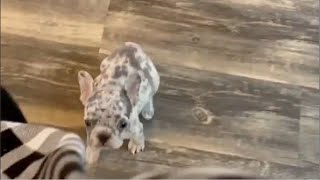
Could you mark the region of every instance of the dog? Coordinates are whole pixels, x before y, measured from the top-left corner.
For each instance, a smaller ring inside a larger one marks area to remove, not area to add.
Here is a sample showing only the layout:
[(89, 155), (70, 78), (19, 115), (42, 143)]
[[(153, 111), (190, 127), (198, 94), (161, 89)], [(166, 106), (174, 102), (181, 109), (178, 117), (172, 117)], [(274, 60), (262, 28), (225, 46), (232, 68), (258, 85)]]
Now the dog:
[(121, 147), (125, 139), (129, 139), (128, 148), (131, 153), (134, 154), (144, 150), (145, 146), (145, 139), (143, 129), (143, 125), (140, 121), (139, 116), (140, 113), (144, 119), (149, 120), (153, 118), (154, 114), (154, 107), (153, 102), (154, 96), (158, 90), (160, 83), (160, 77), (157, 70), (152, 61), (146, 54), (138, 43), (126, 42), (123, 46), (117, 49), (102, 61), (100, 67), (100, 74), (93, 80), (92, 76), (87, 72), (83, 70), (78, 72), (78, 79), (80, 90), (80, 100), (84, 107), (84, 120), (86, 125), (87, 139), (87, 162), (90, 164), (97, 162), (101, 149), (109, 147), (113, 149), (117, 149)]

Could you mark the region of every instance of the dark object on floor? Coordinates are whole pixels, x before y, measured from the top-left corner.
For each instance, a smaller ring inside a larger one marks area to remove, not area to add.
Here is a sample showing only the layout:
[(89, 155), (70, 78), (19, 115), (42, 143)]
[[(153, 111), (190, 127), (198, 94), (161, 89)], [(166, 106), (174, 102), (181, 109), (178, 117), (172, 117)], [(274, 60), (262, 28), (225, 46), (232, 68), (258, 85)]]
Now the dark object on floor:
[(5, 88), (1, 86), (1, 105), (0, 103), (1, 109), (1, 121), (5, 120), (7, 121), (11, 121), (23, 123), (27, 123), (27, 122), (22, 112), (17, 104), (13, 99), (9, 93)]

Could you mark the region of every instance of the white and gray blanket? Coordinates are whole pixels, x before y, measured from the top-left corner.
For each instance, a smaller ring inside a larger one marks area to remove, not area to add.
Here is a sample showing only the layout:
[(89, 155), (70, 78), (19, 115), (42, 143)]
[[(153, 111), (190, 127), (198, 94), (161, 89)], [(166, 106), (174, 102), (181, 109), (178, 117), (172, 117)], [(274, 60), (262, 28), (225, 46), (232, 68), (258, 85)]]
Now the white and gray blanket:
[(74, 178), (78, 179), (84, 177), (85, 147), (80, 137), (73, 133), (64, 131), (60, 129), (45, 126), (21, 123), (6, 121), (1, 121), (1, 179), (63, 179)]

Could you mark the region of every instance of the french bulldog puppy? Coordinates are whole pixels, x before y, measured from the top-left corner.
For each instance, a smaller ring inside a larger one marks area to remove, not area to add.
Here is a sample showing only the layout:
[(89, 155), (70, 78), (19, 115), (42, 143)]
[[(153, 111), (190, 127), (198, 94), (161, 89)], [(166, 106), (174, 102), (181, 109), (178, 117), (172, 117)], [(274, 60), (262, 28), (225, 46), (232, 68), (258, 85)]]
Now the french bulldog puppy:
[(101, 149), (108, 147), (116, 149), (121, 147), (124, 139), (129, 139), (128, 149), (133, 154), (143, 151), (145, 147), (145, 141), (143, 129), (143, 125), (140, 121), (139, 114), (148, 120), (152, 119), (154, 114), (153, 97), (159, 88), (160, 78), (158, 73), (152, 61), (145, 53), (140, 45), (132, 42), (126, 42), (123, 46), (116, 50), (109, 56), (103, 60), (100, 66), (100, 74), (93, 80), (92, 76), (87, 71), (78, 71), (78, 80), (80, 88), (80, 100), (84, 106), (84, 118), (86, 126), (87, 136), (87, 163), (92, 164), (97, 163)]

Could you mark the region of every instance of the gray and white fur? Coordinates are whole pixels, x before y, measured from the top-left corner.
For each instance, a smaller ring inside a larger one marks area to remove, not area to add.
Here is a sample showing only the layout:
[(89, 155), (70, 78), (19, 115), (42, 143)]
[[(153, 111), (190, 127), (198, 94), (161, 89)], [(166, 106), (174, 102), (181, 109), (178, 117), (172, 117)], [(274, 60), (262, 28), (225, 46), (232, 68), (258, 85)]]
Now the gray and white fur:
[(153, 97), (159, 88), (160, 80), (159, 74), (151, 60), (145, 53), (140, 45), (130, 42), (126, 42), (123, 46), (116, 50), (109, 56), (103, 60), (100, 66), (100, 74), (93, 80), (92, 76), (87, 71), (79, 71), (78, 78), (80, 89), (80, 99), (84, 107), (84, 119), (86, 124), (87, 138), (87, 163), (92, 164), (97, 163), (101, 149), (108, 147), (116, 149), (121, 147), (124, 139), (129, 139), (128, 149), (133, 154), (143, 151), (145, 147), (145, 141), (143, 129), (143, 124), (140, 122), (139, 113), (147, 120), (151, 120), (154, 114)]

